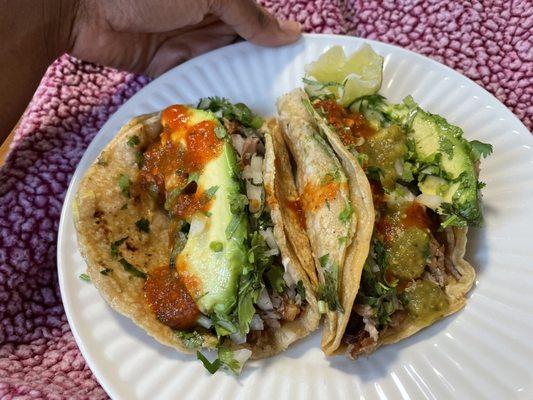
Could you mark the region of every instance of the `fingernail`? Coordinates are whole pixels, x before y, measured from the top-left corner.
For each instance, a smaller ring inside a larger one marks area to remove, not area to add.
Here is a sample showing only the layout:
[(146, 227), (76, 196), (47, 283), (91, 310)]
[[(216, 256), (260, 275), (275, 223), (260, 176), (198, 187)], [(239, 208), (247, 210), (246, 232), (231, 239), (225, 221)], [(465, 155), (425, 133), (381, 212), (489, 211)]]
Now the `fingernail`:
[(278, 20), (280, 30), (288, 34), (295, 35), (299, 34), (301, 31), (302, 27), (300, 23), (296, 21), (286, 20)]

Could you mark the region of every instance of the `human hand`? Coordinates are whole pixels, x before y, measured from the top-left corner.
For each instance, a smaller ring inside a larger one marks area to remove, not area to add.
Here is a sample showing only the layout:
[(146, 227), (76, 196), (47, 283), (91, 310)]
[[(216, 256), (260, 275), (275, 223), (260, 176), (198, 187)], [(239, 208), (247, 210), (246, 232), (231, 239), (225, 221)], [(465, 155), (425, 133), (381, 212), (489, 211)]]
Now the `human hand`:
[(232, 43), (240, 36), (258, 45), (275, 46), (291, 43), (299, 38), (301, 29), (298, 23), (276, 19), (252, 0), (79, 0), (71, 30), (69, 52), (80, 59), (134, 72), (145, 73), (151, 76), (157, 76), (174, 66), (207, 51)]

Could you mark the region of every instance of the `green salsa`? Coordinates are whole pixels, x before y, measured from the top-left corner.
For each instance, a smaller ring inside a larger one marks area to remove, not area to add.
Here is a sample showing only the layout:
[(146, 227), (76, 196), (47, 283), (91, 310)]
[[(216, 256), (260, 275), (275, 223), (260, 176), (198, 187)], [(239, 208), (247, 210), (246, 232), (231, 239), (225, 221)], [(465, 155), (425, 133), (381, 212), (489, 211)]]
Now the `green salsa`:
[(389, 206), (385, 216), (386, 232), (384, 232), (384, 243), (388, 256), (388, 271), (395, 277), (401, 279), (415, 279), (421, 276), (424, 271), (428, 256), (429, 244), (429, 235), (427, 229), (423, 229), (417, 226), (405, 226), (406, 209), (409, 203), (396, 206)]
[(367, 172), (369, 167), (374, 168), (379, 168), (381, 176), (381, 182), (385, 189), (392, 189), (395, 183), (400, 177), (396, 171), (395, 164), (396, 160), (403, 160), (408, 150), (406, 143), (406, 136), (398, 125), (391, 125), (391, 126), (380, 130), (373, 135), (367, 138), (364, 144), (359, 148), (359, 152), (366, 154), (368, 158), (367, 165)]
[(436, 314), (443, 312), (448, 306), (448, 301), (445, 294), (441, 288), (431, 281), (425, 280), (417, 280), (414, 284), (407, 289), (404, 294), (407, 301), (406, 308), (410, 315), (419, 319), (428, 318)]

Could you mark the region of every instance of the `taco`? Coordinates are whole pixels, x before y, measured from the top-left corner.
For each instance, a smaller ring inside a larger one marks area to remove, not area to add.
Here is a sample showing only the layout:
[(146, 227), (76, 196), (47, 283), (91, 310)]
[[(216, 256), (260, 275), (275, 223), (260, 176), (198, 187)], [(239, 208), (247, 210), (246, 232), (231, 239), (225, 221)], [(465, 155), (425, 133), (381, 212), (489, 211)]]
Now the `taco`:
[(277, 154), (283, 157), (286, 151), (277, 120), (263, 121), (242, 104), (232, 104), (221, 98), (201, 99), (197, 108), (180, 105), (170, 106), (161, 112), (137, 117), (124, 126), (86, 173), (78, 188), (74, 208), (75, 222), (80, 250), (86, 261), (89, 278), (110, 306), (130, 319), (161, 343), (187, 353), (202, 348), (218, 348), (218, 361), (211, 365), (201, 353), (197, 355), (212, 372), (222, 365), (238, 373), (246, 357), (261, 358), (276, 354), (317, 328), (319, 320), (313, 286), (316, 279), (309, 242), (297, 218), (284, 205), (290, 198), (294, 185), (283, 186), (281, 178), (288, 173), (278, 169)]
[[(359, 289), (352, 308), (346, 308), (342, 330), (335, 334), (341, 338), (334, 353), (344, 353), (353, 358), (375, 351), (379, 346), (399, 341), (459, 310), (465, 305), (467, 293), (475, 280), (475, 270), (464, 258), (468, 226), (481, 224), (480, 189), (483, 185), (478, 179), (480, 157), (490, 154), (492, 146), (476, 141), (466, 141), (460, 128), (449, 124), (444, 118), (426, 112), (409, 97), (401, 104), (392, 105), (376, 92), (379, 86), (359, 97), (347, 99), (347, 83), (351, 81), (351, 92), (358, 93), (353, 85), (358, 73), (348, 74), (346, 78), (325, 82), (312, 75), (305, 78), (306, 88), (311, 98), (301, 89), (294, 92), (333, 149), (341, 146), (351, 154), (350, 161), (359, 170), (361, 166), (371, 186), (375, 218), (368, 254), (360, 255), (363, 262), (354, 274), (341, 282), (341, 289), (348, 284)], [(358, 69), (375, 78), (372, 82), (381, 82), (381, 63), (378, 57), (369, 47), (365, 47), (345, 61), (357, 60)], [(316, 63), (308, 66), (308, 71), (316, 71)], [(379, 65), (379, 73), (367, 71)], [(325, 352), (331, 354), (331, 348)]]
[[(374, 218), (371, 190), (364, 173), (351, 154), (337, 141), (328, 139), (306, 106), (306, 94), (301, 90), (296, 90), (278, 99), (278, 112), (283, 127), (284, 137), (291, 154), (291, 158), (295, 166), (295, 182), (304, 226), (310, 241), (318, 277), (317, 296), (319, 311), (327, 316), (321, 345), (324, 352), (329, 355), (338, 348), (356, 295), (365, 258), (368, 253)], [(287, 162), (286, 168), (290, 168), (291, 162)]]

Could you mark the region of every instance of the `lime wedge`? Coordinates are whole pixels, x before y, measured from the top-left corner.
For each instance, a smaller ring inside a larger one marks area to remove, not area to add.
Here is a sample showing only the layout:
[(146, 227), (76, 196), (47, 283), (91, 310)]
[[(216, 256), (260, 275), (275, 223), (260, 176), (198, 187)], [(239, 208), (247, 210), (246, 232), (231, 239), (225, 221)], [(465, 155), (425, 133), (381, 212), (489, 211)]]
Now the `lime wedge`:
[[(356, 98), (377, 93), (381, 86), (382, 78), (383, 58), (373, 51), (371, 47), (365, 44), (358, 50), (352, 54), (347, 58), (341, 46), (334, 46), (327, 51), (316, 61), (309, 64), (305, 67), (307, 77), (311, 78), (306, 81), (306, 90), (315, 95), (324, 94), (333, 94), (341, 104), (346, 106), (353, 102)], [(310, 84), (311, 79), (320, 82), (320, 84)]]

